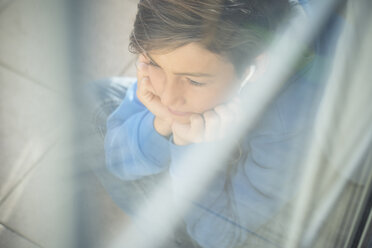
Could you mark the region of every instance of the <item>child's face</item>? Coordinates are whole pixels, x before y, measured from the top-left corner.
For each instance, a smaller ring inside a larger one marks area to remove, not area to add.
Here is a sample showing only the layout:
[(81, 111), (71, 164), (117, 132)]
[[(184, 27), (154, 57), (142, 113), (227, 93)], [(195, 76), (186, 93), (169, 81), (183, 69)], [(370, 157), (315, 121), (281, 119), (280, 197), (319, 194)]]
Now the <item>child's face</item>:
[(160, 99), (162, 104), (167, 107), (172, 114), (175, 120), (182, 122), (188, 122), (190, 115), (194, 113), (200, 114), (208, 110), (212, 109), (216, 106), (227, 101), (237, 89), (237, 79), (233, 64), (222, 57), (207, 50), (196, 43), (191, 43), (167, 53), (159, 51), (154, 51), (150, 52), (145, 55), (150, 61), (149, 74), (150, 79), (156, 94)]

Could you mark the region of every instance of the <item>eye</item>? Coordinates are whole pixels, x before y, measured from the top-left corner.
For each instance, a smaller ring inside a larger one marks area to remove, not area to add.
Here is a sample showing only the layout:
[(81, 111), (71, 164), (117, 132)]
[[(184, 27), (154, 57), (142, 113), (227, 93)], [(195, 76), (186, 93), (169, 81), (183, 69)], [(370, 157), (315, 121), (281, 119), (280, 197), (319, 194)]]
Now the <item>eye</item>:
[(151, 66), (158, 67), (160, 66), (154, 63), (154, 62), (150, 60), (150, 62), (148, 64)]
[(202, 87), (200, 86), (205, 86), (206, 84), (205, 83), (201, 83), (190, 79), (188, 79), (189, 83), (195, 86)]

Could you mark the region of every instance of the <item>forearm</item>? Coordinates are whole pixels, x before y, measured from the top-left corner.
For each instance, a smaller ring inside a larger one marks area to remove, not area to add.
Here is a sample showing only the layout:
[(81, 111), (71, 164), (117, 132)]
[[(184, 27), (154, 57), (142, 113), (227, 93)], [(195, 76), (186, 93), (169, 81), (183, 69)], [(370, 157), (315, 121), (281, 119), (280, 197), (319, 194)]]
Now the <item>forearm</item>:
[(167, 168), (170, 158), (168, 146), (168, 140), (166, 139), (155, 131), (153, 125), (154, 117), (147, 111), (139, 113), (132, 116), (118, 127), (108, 130), (105, 140), (105, 144), (106, 160), (107, 166), (112, 173), (124, 180), (130, 180), (139, 178), (148, 175), (156, 174)]
[(171, 126), (172, 125), (168, 122), (156, 116), (155, 116), (153, 124), (155, 131), (161, 135), (167, 138), (171, 135), (172, 131)]

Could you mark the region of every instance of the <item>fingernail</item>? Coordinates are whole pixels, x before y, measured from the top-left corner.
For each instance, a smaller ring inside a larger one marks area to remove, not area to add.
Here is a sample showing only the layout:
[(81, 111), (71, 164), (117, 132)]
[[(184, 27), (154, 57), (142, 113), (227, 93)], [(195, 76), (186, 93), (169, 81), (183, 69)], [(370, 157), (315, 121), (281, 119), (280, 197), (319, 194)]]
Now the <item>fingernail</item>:
[(139, 69), (143, 70), (147, 69), (147, 64), (142, 62), (138, 62), (137, 67)]

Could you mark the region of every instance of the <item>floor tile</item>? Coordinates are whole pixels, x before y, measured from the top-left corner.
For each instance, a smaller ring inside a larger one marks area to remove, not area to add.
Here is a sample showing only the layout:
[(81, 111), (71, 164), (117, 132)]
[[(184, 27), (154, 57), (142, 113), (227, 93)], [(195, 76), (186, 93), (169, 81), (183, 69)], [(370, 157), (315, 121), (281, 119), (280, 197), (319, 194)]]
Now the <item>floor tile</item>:
[(35, 165), (54, 142), (58, 134), (58, 127), (61, 123), (56, 116), (60, 111), (55, 94), (48, 90), (6, 69), (0, 67), (0, 83), (1, 87), (0, 96), (0, 150), (1, 155), (0, 180), (0, 204), (7, 196), (12, 189)]
[(0, 207), (0, 221), (9, 227), (28, 237), (44, 247), (73, 247), (73, 233), (74, 228), (73, 224), (73, 197), (71, 187), (71, 180), (69, 163), (62, 164), (63, 151), (55, 146), (39, 163), (32, 172), (27, 175), (17, 187), (13, 190), (11, 195), (4, 201)]
[[(119, 75), (130, 61), (135, 57), (128, 52), (129, 35), (131, 31), (137, 4), (136, 1), (109, 0), (103, 2), (98, 0), (90, 1), (85, 0), (76, 11), (78, 23), (69, 23), (73, 26), (68, 26), (68, 20), (66, 20), (66, 9), (68, 1), (49, 0), (17, 0), (6, 8), (0, 15), (0, 65), (10, 68), (30, 79), (53, 89), (58, 89), (65, 81), (66, 75), (69, 71), (68, 55), (73, 51), (66, 48), (75, 49), (74, 58), (77, 62), (73, 69), (77, 73), (76, 80), (84, 82)], [(75, 37), (68, 37), (72, 32), (71, 27), (76, 28)], [(69, 41), (73, 41), (72, 47), (67, 47)]]
[(66, 46), (67, 42), (64, 13), (63, 9), (67, 1), (61, 1), (53, 0), (49, 1), (45, 0), (17, 0), (10, 4), (0, 15), (0, 65), (10, 68), (19, 73), (35, 81), (52, 88), (58, 88), (64, 81), (67, 72), (66, 59)]
[(83, 66), (81, 74), (84, 81), (88, 81), (115, 76), (119, 76), (127, 66), (129, 62), (133, 61), (135, 56), (128, 51), (129, 40), (129, 36), (132, 29), (137, 8), (138, 1), (125, 1), (117, 0), (101, 1), (97, 0), (91, 1), (83, 1), (85, 7), (81, 10), (81, 27), (80, 25), (81, 38), (82, 64)]
[(0, 247), (5, 248), (38, 248), (39, 246), (30, 241), (14, 232), (8, 229), (4, 226), (0, 224)]
[[(94, 175), (90, 169), (90, 162), (104, 159), (90, 147), (81, 147), (81, 143), (72, 143), (70, 139), (62, 139), (54, 145), (39, 163), (37, 167), (14, 189), (12, 193), (0, 207), (0, 222), (23, 234), (44, 247), (88, 247), (92, 248), (107, 247), (113, 238), (120, 234), (123, 228), (128, 222), (128, 218), (113, 202)], [(77, 241), (76, 237), (81, 237)]]

